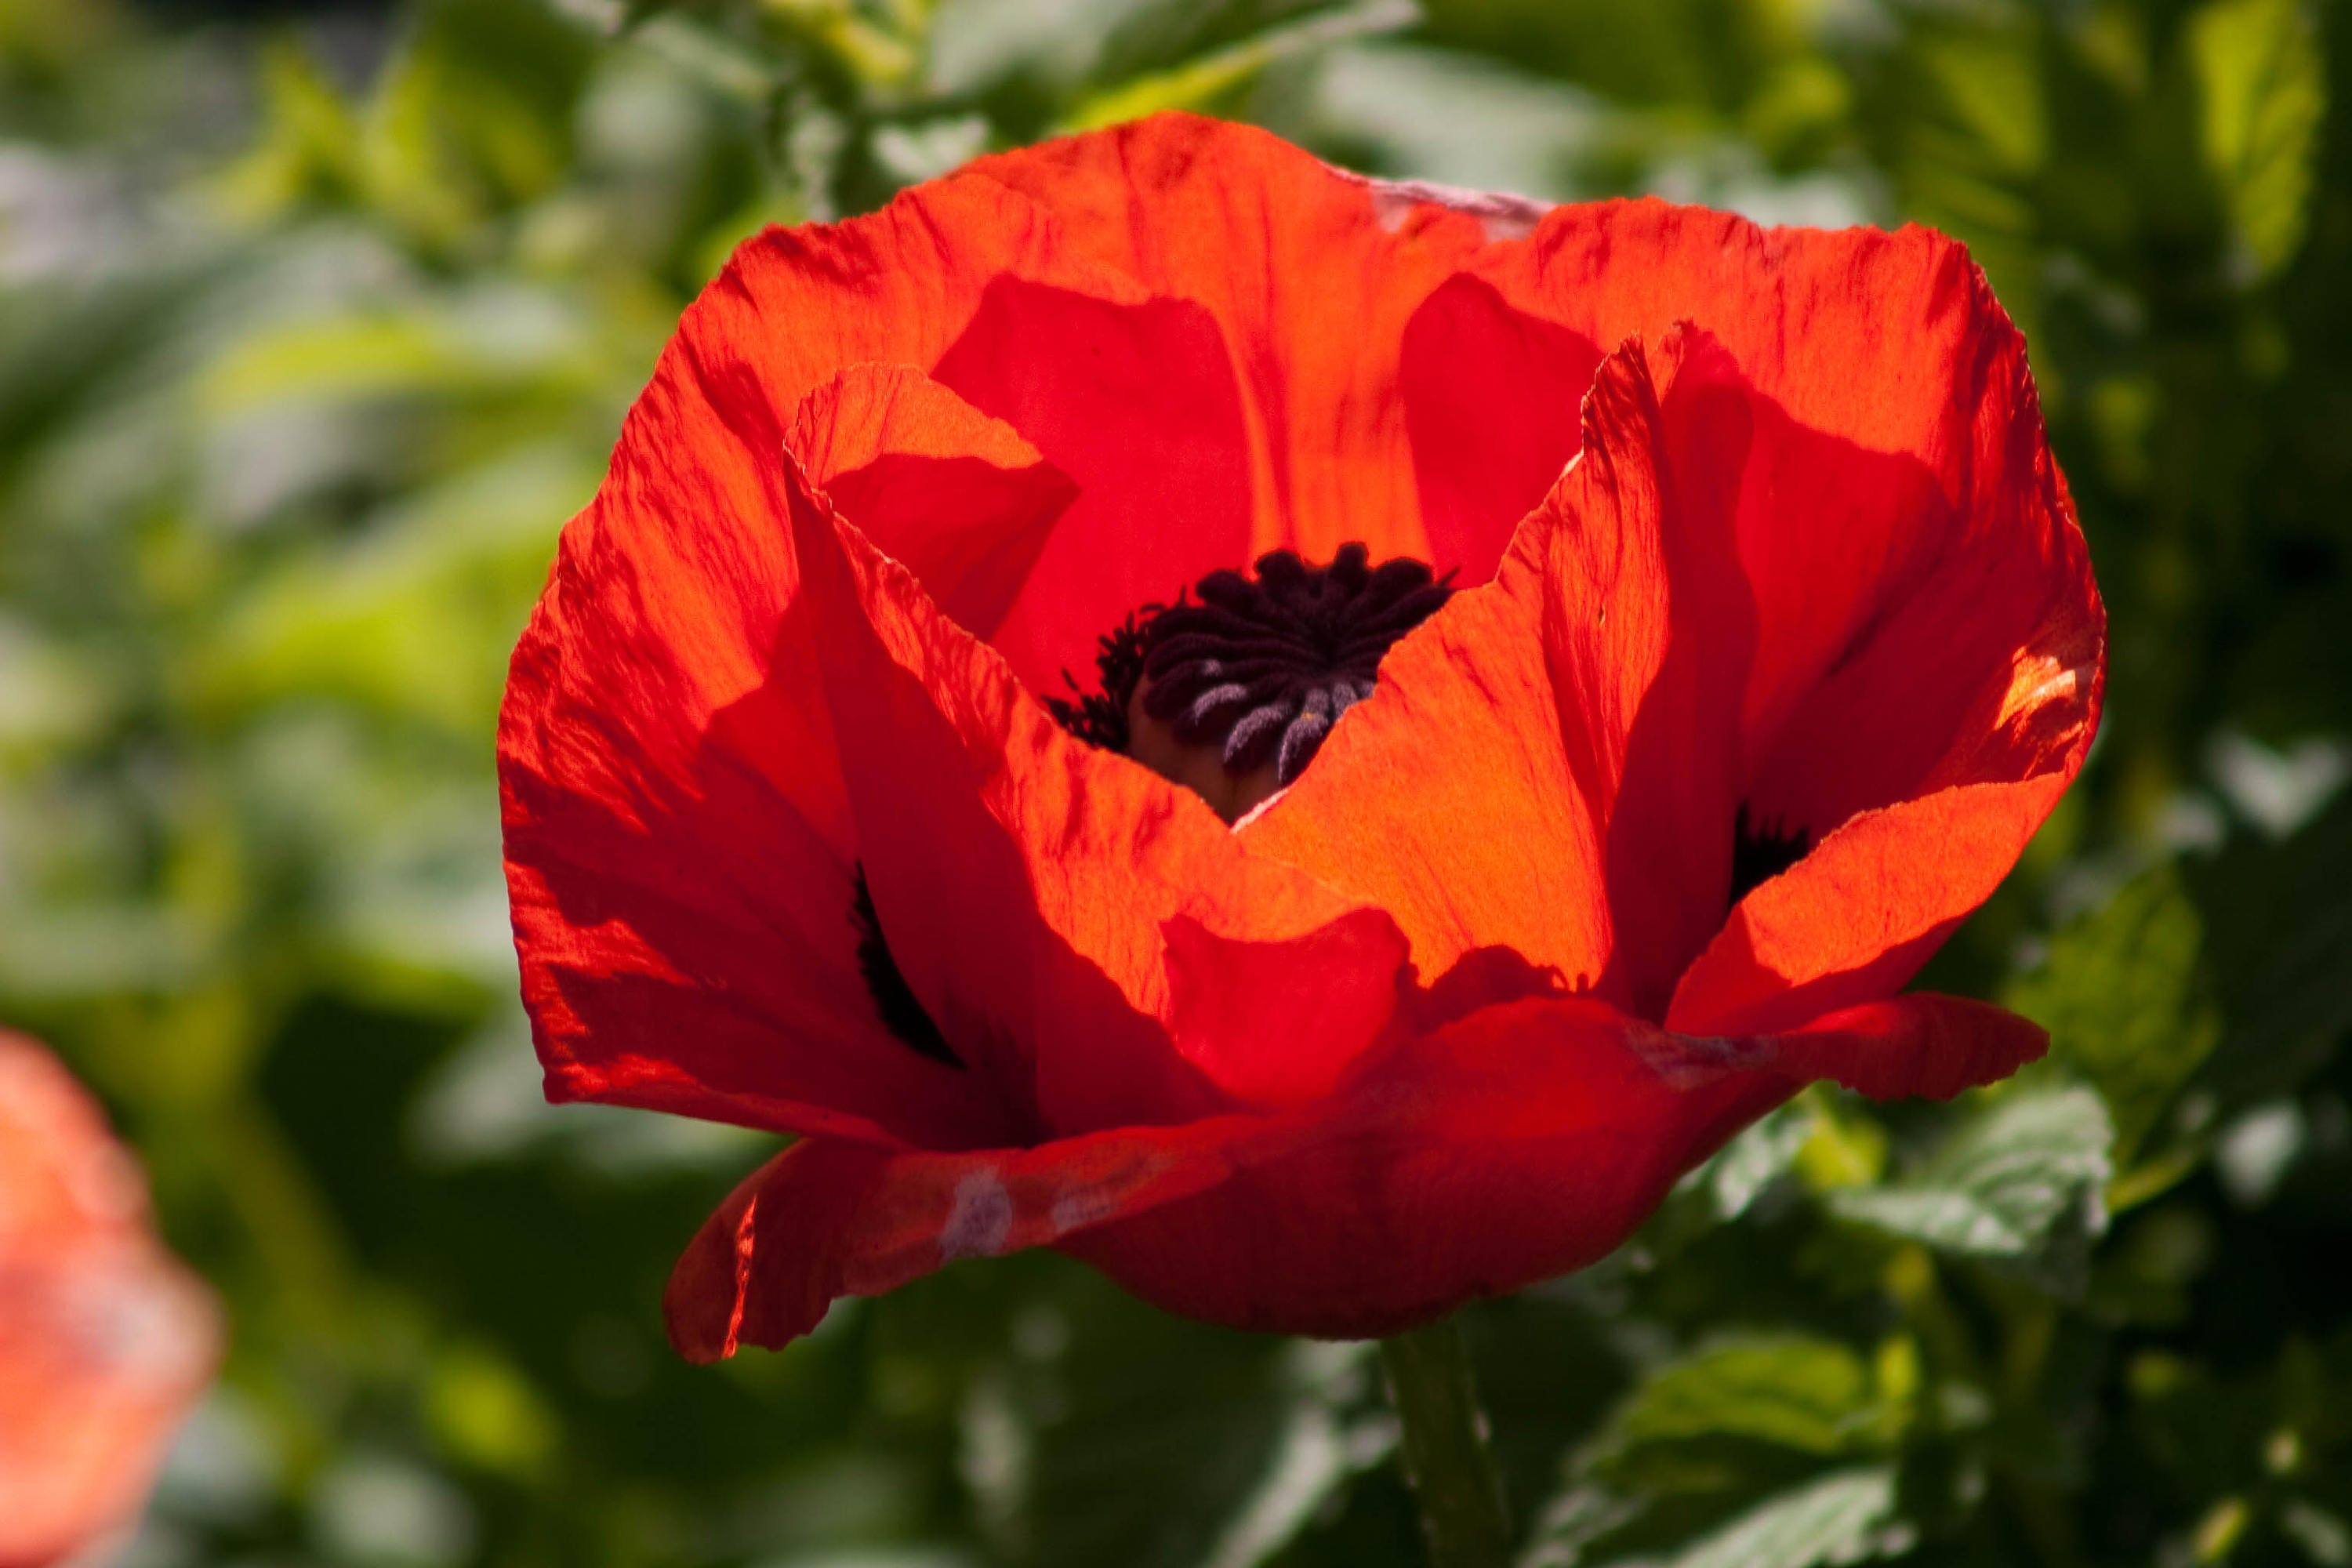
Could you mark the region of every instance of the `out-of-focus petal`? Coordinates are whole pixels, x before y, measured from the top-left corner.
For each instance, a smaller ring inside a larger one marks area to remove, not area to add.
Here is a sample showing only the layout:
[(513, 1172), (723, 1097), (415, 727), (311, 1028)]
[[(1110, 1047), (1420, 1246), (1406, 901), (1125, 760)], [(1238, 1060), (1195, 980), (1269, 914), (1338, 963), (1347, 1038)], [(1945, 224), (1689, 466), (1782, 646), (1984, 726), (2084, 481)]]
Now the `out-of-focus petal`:
[(126, 1533), (137, 1520), (172, 1432), (210, 1380), (219, 1355), (220, 1321), (209, 1293), (159, 1246), (150, 1231), (143, 1179), (128, 1153), (112, 1139), (96, 1105), (47, 1052), (25, 1038), (0, 1030), (0, 1563), (32, 1565), (60, 1562)]

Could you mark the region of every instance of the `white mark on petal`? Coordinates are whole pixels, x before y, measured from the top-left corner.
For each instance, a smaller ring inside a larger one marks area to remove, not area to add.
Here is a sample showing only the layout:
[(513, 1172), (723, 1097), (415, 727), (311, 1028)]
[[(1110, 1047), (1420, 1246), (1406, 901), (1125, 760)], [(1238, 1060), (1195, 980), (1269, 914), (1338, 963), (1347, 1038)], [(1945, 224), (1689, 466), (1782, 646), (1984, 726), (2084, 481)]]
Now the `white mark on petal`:
[(1693, 1089), (1732, 1071), (1764, 1066), (1772, 1054), (1769, 1042), (1757, 1038), (1682, 1035), (1637, 1022), (1626, 1029), (1625, 1042), (1669, 1087), (1678, 1090)]
[(1485, 239), (1490, 243), (1526, 238), (1550, 209), (1549, 205), (1507, 193), (1487, 193), (1422, 182), (1401, 182), (1373, 179), (1346, 171), (1334, 171), (1366, 186), (1371, 201), (1376, 222), (1387, 233), (1401, 230), (1417, 207), (1430, 204), (1480, 220)]
[(967, 1258), (1000, 1256), (1005, 1249), (1015, 1215), (1012, 1195), (995, 1171), (982, 1167), (961, 1176), (953, 1191), (950, 1211), (939, 1236), (943, 1262)]

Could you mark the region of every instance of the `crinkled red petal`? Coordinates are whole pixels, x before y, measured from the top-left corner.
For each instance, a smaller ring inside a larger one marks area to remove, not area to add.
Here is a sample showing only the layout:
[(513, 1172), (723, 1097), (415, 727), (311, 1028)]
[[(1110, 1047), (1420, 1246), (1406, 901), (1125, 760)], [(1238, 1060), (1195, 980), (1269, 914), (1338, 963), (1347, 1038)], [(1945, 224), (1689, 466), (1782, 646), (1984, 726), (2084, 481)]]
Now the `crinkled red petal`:
[(989, 1084), (912, 1050), (887, 1032), (859, 968), (853, 882), (858, 849), (776, 479), (781, 446), (761, 450), (744, 432), (761, 424), (761, 406), (737, 379), (706, 374), (699, 334), (732, 306), (698, 310), (629, 418), (608, 479), (593, 505), (566, 529), (552, 577), (514, 657), (500, 723), (499, 751), (509, 884), (524, 993), (551, 1098), (599, 1100), (783, 1130), (930, 1146), (1000, 1142), (1021, 1132)]

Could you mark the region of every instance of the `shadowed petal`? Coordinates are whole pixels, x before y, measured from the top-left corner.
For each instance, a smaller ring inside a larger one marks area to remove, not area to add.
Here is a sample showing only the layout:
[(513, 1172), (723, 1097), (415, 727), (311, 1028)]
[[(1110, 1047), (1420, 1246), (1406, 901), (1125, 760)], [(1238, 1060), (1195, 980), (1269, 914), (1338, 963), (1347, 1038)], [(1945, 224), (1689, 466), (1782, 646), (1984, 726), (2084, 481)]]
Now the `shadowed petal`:
[(2046, 1052), (2050, 1037), (2040, 1026), (1987, 1003), (1933, 994), (1914, 994), (1828, 1014), (1773, 1041), (1773, 1059), (1778, 1069), (1800, 1079), (1828, 1079), (1877, 1100), (1918, 1097), (1948, 1100), (1965, 1089), (1999, 1081)]
[(811, 478), (869, 538), (922, 580), (943, 611), (982, 638), (993, 634), (1022, 591), (1057, 521), (1077, 494), (1076, 486), (1012, 426), (982, 413), (940, 384), (909, 366), (865, 364), (850, 367), (807, 396), (794, 419), (789, 443)]

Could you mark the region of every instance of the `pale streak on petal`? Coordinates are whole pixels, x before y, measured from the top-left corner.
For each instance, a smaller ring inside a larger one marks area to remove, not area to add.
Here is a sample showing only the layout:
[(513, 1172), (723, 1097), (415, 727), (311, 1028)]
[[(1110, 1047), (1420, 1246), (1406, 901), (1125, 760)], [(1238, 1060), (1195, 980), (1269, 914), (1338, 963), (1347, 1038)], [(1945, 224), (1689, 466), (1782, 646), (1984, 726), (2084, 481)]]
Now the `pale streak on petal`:
[(1768, 1041), (1756, 1037), (1682, 1035), (1636, 1020), (1629, 1021), (1624, 1037), (1626, 1045), (1672, 1088), (1684, 1091), (1711, 1082), (1732, 1071), (1751, 1069), (1766, 1064), (1772, 1053)]
[(1999, 711), (1997, 724), (2002, 727), (2054, 701), (2074, 701), (2078, 698), (2091, 674), (2090, 665), (2068, 665), (2046, 655), (2021, 654), (2013, 669), (2011, 681)]
[(943, 1262), (975, 1257), (994, 1257), (1003, 1254), (1014, 1217), (1014, 1203), (1002, 1178), (992, 1169), (982, 1168), (966, 1173), (958, 1182), (952, 1195), (950, 1210), (939, 1237)]
[(1432, 204), (1480, 220), (1486, 241), (1492, 243), (1522, 239), (1533, 232), (1551, 205), (1507, 193), (1487, 193), (1423, 182), (1380, 180), (1342, 170), (1334, 171), (1343, 177), (1364, 184), (1371, 199), (1376, 221), (1384, 233), (1400, 231), (1416, 207)]

